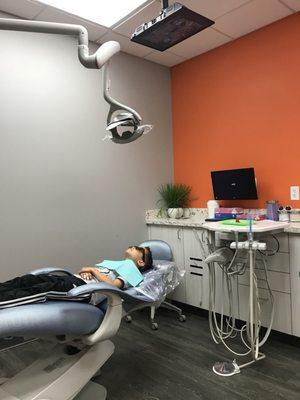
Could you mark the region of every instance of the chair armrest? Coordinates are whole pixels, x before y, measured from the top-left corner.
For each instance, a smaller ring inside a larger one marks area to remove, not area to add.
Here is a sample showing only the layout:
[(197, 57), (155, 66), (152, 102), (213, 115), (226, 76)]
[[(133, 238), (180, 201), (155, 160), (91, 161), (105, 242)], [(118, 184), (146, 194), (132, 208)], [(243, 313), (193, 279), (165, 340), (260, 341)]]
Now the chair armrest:
[(48, 274), (56, 272), (62, 272), (68, 275), (73, 275), (71, 272), (65, 269), (58, 267), (48, 267), (44, 268), (36, 269), (30, 272), (30, 274), (35, 275), (44, 274)]
[(105, 295), (107, 298), (107, 309), (103, 320), (100, 326), (93, 334), (83, 337), (82, 340), (86, 345), (92, 345), (98, 342), (103, 341), (112, 337), (116, 334), (119, 328), (121, 322), (123, 309), (122, 304), (123, 301), (121, 297), (122, 291), (116, 287), (103, 283), (90, 283), (70, 290), (68, 293), (68, 296), (81, 296), (87, 294), (97, 293), (98, 292)]
[(116, 287), (103, 282), (91, 283), (74, 288), (68, 292), (68, 296), (72, 297), (81, 296), (86, 294), (101, 293), (107, 297), (108, 305), (104, 318), (100, 326), (96, 332), (83, 338), (84, 344), (92, 345), (97, 342), (107, 339), (115, 335), (119, 328), (122, 317), (123, 308), (122, 305), (123, 300), (138, 302), (139, 304), (146, 303), (145, 300), (141, 300), (134, 296), (129, 294), (122, 290)]
[(130, 294), (125, 291), (120, 289), (115, 286), (102, 282), (99, 282), (95, 283), (89, 283), (85, 285), (79, 286), (73, 289), (72, 289), (68, 292), (68, 296), (70, 296), (74, 297), (83, 295), (87, 294), (91, 294), (99, 292), (104, 295), (108, 296), (109, 293), (118, 295), (120, 298), (124, 300), (128, 300), (141, 301), (136, 297)]

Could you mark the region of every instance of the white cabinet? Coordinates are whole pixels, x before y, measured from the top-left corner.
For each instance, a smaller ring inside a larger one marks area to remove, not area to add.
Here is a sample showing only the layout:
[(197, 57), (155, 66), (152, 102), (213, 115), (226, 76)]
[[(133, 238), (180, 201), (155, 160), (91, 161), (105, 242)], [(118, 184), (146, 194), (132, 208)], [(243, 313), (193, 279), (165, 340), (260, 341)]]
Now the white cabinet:
[[(209, 280), (208, 267), (204, 262), (206, 250), (204, 243), (204, 250), (199, 242), (202, 238), (202, 229), (198, 228), (150, 225), (149, 230), (149, 238), (164, 240), (171, 246), (178, 269), (185, 270), (185, 277), (180, 285), (171, 295), (172, 299), (200, 308), (208, 309), (209, 295)], [(274, 298), (275, 309), (273, 329), (300, 337), (300, 235), (281, 233), (276, 236), (280, 245), (279, 252), (267, 259), (269, 282)], [(233, 313), (235, 317), (244, 320), (248, 320), (249, 286), (249, 269), (244, 274), (234, 279), (232, 287), (233, 299)], [(262, 312), (262, 326), (268, 326), (270, 315), (270, 302), (268, 298), (267, 286), (264, 278), (263, 263), (257, 259), (257, 274), (260, 300)], [(216, 267), (216, 286), (215, 309), (219, 313), (223, 310), (224, 314), (228, 315), (229, 302), (224, 277), (221, 268)], [(266, 240), (269, 249), (276, 249), (276, 240), (269, 235)]]
[[(149, 239), (151, 240), (155, 239), (164, 241), (168, 243), (172, 249), (174, 260), (179, 270), (185, 271), (184, 255), (183, 238), (183, 229), (175, 227), (150, 225), (148, 230), (149, 234)], [(185, 276), (180, 284), (168, 297), (181, 302), (186, 303), (186, 287)]]
[[(290, 251), (288, 234), (282, 233), (275, 236), (280, 244), (279, 251), (274, 255), (266, 258), (268, 273), (268, 281), (274, 297), (274, 314), (273, 329), (286, 333), (291, 334), (292, 330), (291, 299), (290, 264)], [(263, 326), (267, 327), (270, 322), (271, 303), (268, 294), (263, 263), (260, 259), (257, 259), (255, 273), (257, 277), (257, 281), (261, 311), (261, 321)], [(239, 282), (239, 297), (240, 319), (245, 320), (249, 318), (249, 312), (248, 308), (249, 300), (249, 268), (245, 273), (238, 278)], [(268, 250), (276, 249), (276, 243), (272, 237), (268, 234), (267, 238), (262, 240), (267, 243)]]
[(184, 228), (183, 232), (184, 236), (184, 248), (186, 275), (186, 303), (200, 308), (208, 309), (209, 288), (208, 275), (208, 267), (204, 262), (205, 254), (203, 254), (203, 250), (199, 240), (201, 240), (201, 230), (197, 230), (198, 240), (193, 229)]
[[(291, 324), (290, 299), (290, 294), (276, 291), (272, 291), (273, 296), (274, 300), (274, 318), (272, 328), (281, 332), (292, 334)], [(268, 291), (265, 289), (259, 289), (259, 300), (261, 308), (261, 322), (263, 327), (268, 327), (270, 323), (271, 309), (271, 304)], [(249, 286), (239, 285), (239, 293), (240, 315), (241, 320), (249, 320)]]
[[(209, 310), (209, 272), (208, 265), (203, 261), (208, 253), (206, 242), (206, 230), (200, 229), (184, 228), (184, 247), (186, 274), (186, 302), (191, 305)], [(224, 313), (225, 315), (229, 315), (229, 298), (225, 275), (219, 266), (215, 265), (216, 288), (215, 297), (215, 310), (219, 313)], [(233, 312), (235, 317), (239, 317), (238, 306), (237, 280), (234, 276), (232, 279), (232, 286)]]
[(300, 235), (290, 234), (290, 243), (291, 261), (290, 265), (291, 291), (291, 298), (292, 320), (292, 331), (293, 335), (300, 337)]

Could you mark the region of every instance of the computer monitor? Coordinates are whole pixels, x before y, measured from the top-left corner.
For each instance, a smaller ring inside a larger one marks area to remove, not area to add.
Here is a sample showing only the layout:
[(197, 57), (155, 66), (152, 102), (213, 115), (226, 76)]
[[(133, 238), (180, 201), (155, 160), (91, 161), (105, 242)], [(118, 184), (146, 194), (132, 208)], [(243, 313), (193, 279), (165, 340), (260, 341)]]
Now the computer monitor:
[(254, 168), (244, 168), (240, 169), (217, 171), (212, 171), (211, 174), (214, 196), (216, 200), (254, 200), (258, 198), (257, 195), (256, 181), (255, 179)]

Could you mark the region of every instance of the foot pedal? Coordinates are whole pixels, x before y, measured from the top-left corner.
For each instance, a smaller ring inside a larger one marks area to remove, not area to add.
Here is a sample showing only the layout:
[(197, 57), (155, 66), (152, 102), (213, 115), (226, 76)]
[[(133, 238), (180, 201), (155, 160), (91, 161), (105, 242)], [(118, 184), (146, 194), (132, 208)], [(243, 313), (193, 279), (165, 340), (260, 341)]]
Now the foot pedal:
[(218, 375), (223, 376), (232, 376), (240, 372), (240, 369), (235, 360), (231, 362), (219, 362), (215, 363), (213, 367), (213, 371)]

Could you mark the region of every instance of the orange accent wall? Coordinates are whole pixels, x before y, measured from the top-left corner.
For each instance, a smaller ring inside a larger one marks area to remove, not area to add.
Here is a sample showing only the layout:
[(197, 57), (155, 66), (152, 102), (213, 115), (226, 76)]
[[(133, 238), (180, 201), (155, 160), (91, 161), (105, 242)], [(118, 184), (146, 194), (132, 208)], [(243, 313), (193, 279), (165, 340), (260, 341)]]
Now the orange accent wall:
[(300, 12), (204, 54), (171, 68), (174, 153), (174, 181), (192, 185), (193, 195), (198, 199), (193, 202), (193, 207), (206, 207), (206, 201), (213, 198), (210, 171), (217, 170), (254, 167), (257, 179), (259, 201), (223, 202), (224, 205), (241, 205), (245, 207), (264, 207), (267, 199), (276, 199), (282, 204), (300, 208), (300, 201), (290, 201), (290, 185), (300, 185)]

